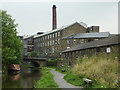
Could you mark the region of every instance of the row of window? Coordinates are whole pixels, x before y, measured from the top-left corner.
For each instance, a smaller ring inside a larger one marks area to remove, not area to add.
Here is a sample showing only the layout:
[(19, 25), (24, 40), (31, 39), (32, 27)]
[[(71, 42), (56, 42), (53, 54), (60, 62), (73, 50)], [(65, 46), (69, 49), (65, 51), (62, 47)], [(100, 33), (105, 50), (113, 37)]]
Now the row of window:
[(52, 48), (45, 49), (45, 54), (47, 55), (49, 53), (56, 53), (57, 52), (59, 48), (56, 47), (55, 49), (54, 47)]
[(51, 42), (51, 40), (46, 42), (40, 43), (38, 43), (38, 47), (42, 47), (46, 46), (57, 45), (58, 44), (59, 46), (60, 42), (60, 39), (55, 39), (57, 40), (52, 40)]
[(47, 40), (51, 38), (58, 37), (60, 37), (60, 32), (56, 32), (56, 33), (45, 35), (47, 36), (42, 36), (42, 37), (35, 40), (35, 42), (40, 41)]
[[(78, 57), (78, 56), (83, 56), (83, 55), (92, 55), (92, 53), (95, 53), (95, 50), (96, 52), (101, 52), (102, 51), (102, 52), (107, 52), (107, 53), (110, 53), (111, 52), (111, 48), (110, 47), (104, 48), (104, 49), (103, 48), (101, 49), (100, 47), (97, 48), (96, 49), (87, 49), (83, 51), (77, 51), (77, 52), (66, 53), (65, 55), (66, 58), (72, 57), (71, 56)], [(103, 50), (102, 49), (103, 49)]]
[[(75, 45), (77, 43), (76, 39), (74, 39), (73, 42)], [(81, 39), (80, 43), (84, 43), (84, 39)], [(67, 40), (67, 44), (70, 44), (70, 40)]]
[[(83, 39), (81, 39), (80, 43), (84, 43), (86, 41)], [(77, 44), (77, 42), (75, 38), (73, 41), (74, 44)], [(67, 44), (70, 44), (70, 40), (67, 40)], [(89, 39), (88, 38), (88, 42), (94, 41)], [(94, 39), (95, 41), (99, 39)]]

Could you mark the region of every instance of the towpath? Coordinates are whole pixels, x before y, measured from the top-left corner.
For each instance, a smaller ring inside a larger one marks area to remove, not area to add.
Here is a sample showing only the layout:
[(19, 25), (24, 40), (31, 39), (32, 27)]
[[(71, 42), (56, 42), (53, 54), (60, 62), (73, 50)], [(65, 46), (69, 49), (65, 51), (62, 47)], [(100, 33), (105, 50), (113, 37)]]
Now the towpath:
[(79, 88), (82, 88), (82, 87), (75, 86), (70, 84), (66, 82), (63, 78), (65, 74), (63, 74), (59, 72), (55, 71), (55, 69), (51, 69), (51, 73), (54, 75), (54, 79), (55, 81), (59, 86), (59, 88), (78, 88), (80, 89), (78, 90), (83, 90)]

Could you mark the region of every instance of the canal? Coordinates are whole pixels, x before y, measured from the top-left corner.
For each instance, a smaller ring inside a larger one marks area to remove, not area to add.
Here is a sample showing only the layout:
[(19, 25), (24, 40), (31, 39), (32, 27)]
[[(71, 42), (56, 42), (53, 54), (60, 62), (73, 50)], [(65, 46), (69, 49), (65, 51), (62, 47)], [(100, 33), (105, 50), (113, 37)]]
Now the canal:
[(38, 68), (30, 68), (26, 67), (25, 69), (25, 67), (21, 69), (20, 73), (16, 74), (11, 73), (10, 75), (10, 73), (2, 74), (2, 88), (34, 88), (34, 85), (35, 81), (40, 80), (41, 74), (42, 76), (40, 69)]

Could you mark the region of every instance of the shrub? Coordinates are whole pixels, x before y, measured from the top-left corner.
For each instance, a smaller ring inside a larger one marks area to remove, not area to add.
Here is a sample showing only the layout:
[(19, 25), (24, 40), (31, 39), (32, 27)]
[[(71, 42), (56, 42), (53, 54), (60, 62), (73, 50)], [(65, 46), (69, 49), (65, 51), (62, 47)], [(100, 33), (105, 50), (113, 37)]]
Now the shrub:
[(36, 51), (32, 51), (30, 54), (31, 57), (36, 57), (37, 56), (37, 52)]
[(48, 59), (47, 62), (47, 66), (57, 66), (57, 60), (55, 59)]

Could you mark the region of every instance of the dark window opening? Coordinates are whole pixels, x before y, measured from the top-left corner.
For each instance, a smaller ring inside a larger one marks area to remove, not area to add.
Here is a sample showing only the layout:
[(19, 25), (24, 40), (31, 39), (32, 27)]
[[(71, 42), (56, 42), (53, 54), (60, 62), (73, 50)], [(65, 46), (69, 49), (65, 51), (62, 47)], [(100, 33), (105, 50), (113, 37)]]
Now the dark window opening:
[(100, 48), (97, 48), (96, 51), (99, 52), (100, 52)]
[(93, 40), (89, 39), (88, 38), (88, 42), (91, 42)]

